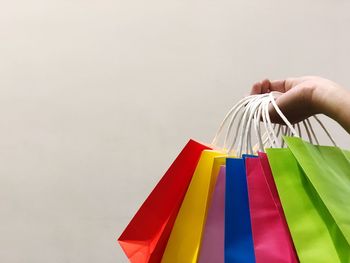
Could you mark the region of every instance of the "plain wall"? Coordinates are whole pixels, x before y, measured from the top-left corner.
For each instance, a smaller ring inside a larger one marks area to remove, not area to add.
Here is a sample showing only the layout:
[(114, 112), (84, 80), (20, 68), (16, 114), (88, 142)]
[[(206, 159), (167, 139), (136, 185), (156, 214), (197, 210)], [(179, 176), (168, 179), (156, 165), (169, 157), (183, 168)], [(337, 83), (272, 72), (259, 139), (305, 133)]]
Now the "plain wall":
[[(350, 88), (349, 49), (350, 2), (345, 0), (296, 0), (292, 1), (270, 0), (173, 1), (109, 0), (92, 1), (70, 0), (12, 0), (1, 3), (0, 19), (0, 263), (128, 262), (115, 241), (121, 232), (189, 138), (210, 142), (221, 120), (232, 105), (249, 92), (251, 84), (265, 77), (272, 79), (311, 74), (325, 76)], [(333, 121), (326, 120), (327, 125), (341, 147), (350, 148), (349, 136)]]

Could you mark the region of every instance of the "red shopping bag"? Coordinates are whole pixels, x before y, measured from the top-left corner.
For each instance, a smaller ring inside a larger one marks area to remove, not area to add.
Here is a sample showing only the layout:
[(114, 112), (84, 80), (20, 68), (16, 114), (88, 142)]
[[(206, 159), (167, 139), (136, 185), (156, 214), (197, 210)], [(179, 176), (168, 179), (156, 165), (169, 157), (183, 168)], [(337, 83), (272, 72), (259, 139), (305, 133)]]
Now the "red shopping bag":
[(262, 153), (259, 153), (259, 158), (247, 158), (246, 161), (247, 181), (249, 198), (249, 203), (253, 236), (254, 248), (257, 263), (293, 263), (298, 262), (298, 260), (290, 234), (286, 223), (281, 205), (268, 162), (266, 154)]
[(156, 186), (142, 205), (126, 228), (119, 238), (118, 241), (131, 263), (144, 263), (148, 262), (153, 263), (160, 262), (176, 217), (199, 159), (202, 151), (206, 149), (210, 149), (209, 147), (193, 140), (190, 140)]

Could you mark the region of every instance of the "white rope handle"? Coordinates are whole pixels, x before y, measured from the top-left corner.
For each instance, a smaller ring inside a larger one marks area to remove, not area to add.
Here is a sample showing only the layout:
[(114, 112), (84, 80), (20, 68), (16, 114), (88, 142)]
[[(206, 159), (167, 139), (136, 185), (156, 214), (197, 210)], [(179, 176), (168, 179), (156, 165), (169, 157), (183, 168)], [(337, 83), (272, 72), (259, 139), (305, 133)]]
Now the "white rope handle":
[[(282, 112), (277, 105), (275, 101), (275, 95), (277, 98), (277, 96), (281, 94), (282, 93), (272, 92), (274, 93), (269, 93), (269, 95), (266, 99), (262, 98), (262, 102), (259, 104), (260, 106), (259, 110), (262, 110), (262, 115), (263, 123), (267, 132), (268, 139), (270, 143), (271, 147), (275, 148), (276, 147), (283, 147), (283, 145), (279, 144), (277, 139), (278, 135), (276, 135), (275, 129), (276, 128), (272, 126), (272, 123), (269, 114), (268, 108), (270, 103), (272, 104), (276, 111), (287, 126), (290, 131), (294, 136), (298, 137), (298, 136), (294, 128)], [(239, 148), (239, 154), (241, 154), (241, 148)], [(261, 150), (262, 146), (260, 146)]]
[(297, 133), (290, 122), (289, 121), (285, 116), (277, 105), (274, 97), (273, 94), (282, 94), (278, 92), (271, 92), (270, 95), (271, 100), (270, 100), (273, 106), (278, 114), (291, 131), (293, 135), (293, 136), (298, 137), (298, 135)]
[[(248, 120), (248, 126), (246, 130), (245, 136), (244, 138), (246, 142), (246, 152), (251, 152), (249, 153), (254, 154), (255, 150), (253, 149), (257, 147), (256, 144), (253, 148), (251, 139), (252, 138), (251, 133), (252, 126), (254, 127), (255, 133), (258, 140), (258, 146), (261, 152), (264, 148), (263, 138), (262, 140), (260, 124), (261, 123), (262, 107), (262, 102), (263, 104), (265, 100), (266, 99), (262, 97), (261, 99), (256, 101), (252, 107), (251, 109), (252, 111)], [(267, 100), (268, 96), (266, 96)]]
[(268, 117), (267, 117), (265, 108), (266, 102), (264, 103), (262, 103), (262, 114), (263, 124), (267, 133), (267, 137), (270, 144), (270, 147), (275, 147), (275, 141), (272, 139), (271, 134), (271, 130), (269, 129), (268, 122)]
[[(265, 126), (266, 132), (272, 147), (276, 147), (276, 143), (278, 140), (276, 135), (274, 131), (275, 124), (273, 128), (269, 115), (268, 110), (268, 105), (270, 101), (270, 95), (265, 96), (261, 96), (253, 101), (251, 101), (249, 105), (246, 106), (245, 116), (250, 110), (249, 118), (244, 117), (247, 121), (248, 125), (244, 125), (241, 131), (240, 142), (238, 146), (238, 155), (240, 156), (242, 153), (244, 145), (246, 146), (246, 153), (255, 153), (251, 144), (251, 126), (252, 118), (254, 117), (255, 128), (256, 132), (259, 142), (260, 146), (260, 150), (263, 151), (263, 144), (261, 136), (262, 135), (257, 131), (261, 129), (256, 127), (260, 125), (256, 123), (259, 121), (260, 124), (260, 115), (262, 113), (263, 122)], [(245, 131), (244, 135), (242, 136), (242, 131)], [(257, 116), (259, 116), (259, 118), (257, 121)], [(231, 144), (231, 149), (233, 147)]]
[(329, 132), (324, 125), (318, 118), (315, 114), (313, 117), (319, 124), (326, 134), (327, 136), (335, 147), (337, 147), (337, 145), (335, 141)]
[[(236, 143), (238, 137), (239, 146), (238, 147), (239, 149), (242, 142), (242, 138), (247, 124), (247, 115), (249, 112), (250, 107), (251, 107), (253, 102), (259, 99), (261, 96), (257, 95), (259, 96), (251, 97), (250, 100), (240, 109), (243, 109), (243, 113), (242, 113), (238, 123), (239, 124), (236, 128), (236, 130), (234, 133), (233, 139), (228, 150), (229, 154), (233, 149)], [(234, 122), (233, 118), (230, 123), (226, 134), (225, 141), (225, 145), (226, 147), (227, 139), (228, 137), (231, 132), (233, 125), (233, 120)]]
[[(224, 145), (223, 148), (225, 149), (227, 146), (228, 141), (229, 137), (230, 133), (231, 135), (233, 125), (236, 118), (240, 110), (244, 109), (245, 106), (246, 108), (246, 105), (243, 105), (244, 107), (241, 107), (237, 109), (237, 110), (232, 117), (227, 130), (224, 141)], [(239, 118), (237, 127), (236, 128), (236, 133), (234, 134), (238, 134), (238, 132), (241, 127), (242, 120), (243, 118), (243, 114), (241, 114), (240, 118)], [(234, 135), (232, 144), (235, 144), (237, 137), (236, 135), (235, 137)]]
[[(300, 122), (292, 125), (277, 105), (276, 100), (282, 93), (274, 91), (266, 94), (251, 95), (242, 99), (232, 107), (223, 120), (212, 141), (212, 145), (216, 146), (225, 126), (228, 125), (224, 139), (223, 149), (229, 153), (230, 153), (235, 149), (239, 156), (241, 156), (244, 148), (246, 154), (247, 153), (255, 154), (257, 147), (260, 151), (264, 151), (264, 147), (268, 145), (273, 148), (278, 147), (284, 147), (284, 140), (279, 136), (287, 136), (302, 137)], [(311, 143), (315, 141), (318, 145), (319, 142), (309, 119), (301, 121), (305, 129), (308, 138)], [(269, 105), (271, 104), (286, 126), (284, 129), (281, 125), (277, 125), (278, 128), (276, 133), (276, 124), (272, 124), (269, 113)], [(333, 138), (320, 120), (315, 116), (312, 117), (318, 122), (333, 144), (335, 146), (337, 146)], [(257, 140), (256, 145), (252, 146), (252, 126), (254, 130)], [(262, 125), (265, 131), (262, 136)], [(238, 138), (238, 144), (236, 149), (235, 146)], [(238, 116), (240, 116), (237, 124), (236, 121)], [(228, 150), (226, 148), (230, 139)]]
[(258, 99), (252, 100), (248, 106), (247, 107), (247, 111), (249, 112), (249, 116), (247, 120), (247, 125), (243, 136), (241, 139), (241, 146), (242, 148), (245, 141), (246, 151), (248, 153), (254, 154), (253, 153), (253, 148), (251, 144), (251, 128), (253, 120), (254, 115), (259, 107), (263, 100), (260, 98)]
[[(256, 100), (252, 100), (248, 105), (246, 105), (243, 115), (241, 126), (240, 134), (237, 148), (239, 149), (238, 154), (240, 157), (242, 152), (243, 142), (244, 132), (247, 126), (247, 122), (248, 120), (247, 115), (249, 114), (249, 110), (251, 106), (251, 103), (255, 101)], [(229, 153), (230, 152), (233, 150), (234, 144), (232, 143), (229, 149)]]
[(244, 104), (252, 98), (258, 96), (256, 95), (251, 95), (242, 99), (232, 107), (223, 120), (220, 125), (211, 143), (212, 145), (216, 145), (218, 139), (227, 121), (233, 113), (233, 116), (237, 116), (234, 114), (239, 112), (238, 111), (243, 107), (244, 107)]
[(254, 116), (254, 128), (256, 135), (258, 139), (258, 146), (260, 151), (262, 151), (264, 150), (264, 146), (263, 139), (261, 133), (261, 107), (258, 107), (257, 111), (255, 111)]
[(270, 118), (269, 110), (269, 106), (271, 99), (274, 101), (274, 98), (270, 96), (270, 100), (267, 100), (264, 106), (266, 107), (264, 108), (268, 126), (269, 130), (270, 130), (275, 144), (274, 144), (275, 146), (277, 142), (278, 144), (278, 140)]

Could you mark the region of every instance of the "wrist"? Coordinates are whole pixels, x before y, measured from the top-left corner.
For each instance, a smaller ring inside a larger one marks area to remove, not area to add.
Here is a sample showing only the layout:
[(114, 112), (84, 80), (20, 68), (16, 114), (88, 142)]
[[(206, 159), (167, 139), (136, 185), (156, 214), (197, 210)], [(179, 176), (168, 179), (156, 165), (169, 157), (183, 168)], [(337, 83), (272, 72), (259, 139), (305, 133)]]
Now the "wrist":
[(327, 86), (321, 85), (317, 85), (313, 90), (311, 102), (312, 108), (313, 108), (315, 113), (320, 113), (324, 114), (333, 118), (335, 113), (337, 112), (337, 107), (338, 95), (343, 96), (339, 93), (342, 93), (342, 89), (335, 84), (334, 86), (333, 83), (330, 87), (329, 83)]
[(346, 110), (350, 108), (350, 92), (344, 88), (333, 82), (330, 86), (328, 82), (326, 86), (322, 86), (315, 88), (312, 98), (312, 105), (315, 110), (315, 114), (320, 113), (324, 114), (333, 119), (342, 125), (345, 129), (349, 131), (348, 123), (350, 118), (350, 111)]

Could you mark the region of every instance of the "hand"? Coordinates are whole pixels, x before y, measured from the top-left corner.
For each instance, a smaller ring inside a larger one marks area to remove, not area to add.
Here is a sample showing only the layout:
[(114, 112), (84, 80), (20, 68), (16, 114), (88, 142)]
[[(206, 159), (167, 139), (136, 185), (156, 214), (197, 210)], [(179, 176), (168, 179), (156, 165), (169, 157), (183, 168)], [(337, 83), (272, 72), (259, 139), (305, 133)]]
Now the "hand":
[[(251, 94), (260, 94), (272, 91), (278, 91), (284, 93), (275, 101), (281, 110), (292, 123), (298, 122), (318, 113), (323, 113), (336, 120), (350, 133), (350, 92), (341, 87), (339, 84), (324, 78), (313, 76), (303, 76), (305, 77), (293, 78), (289, 78), (284, 80), (270, 81), (267, 79), (257, 83), (252, 87)], [(282, 121), (273, 107), (270, 107), (270, 117), (273, 122), (282, 123)]]

